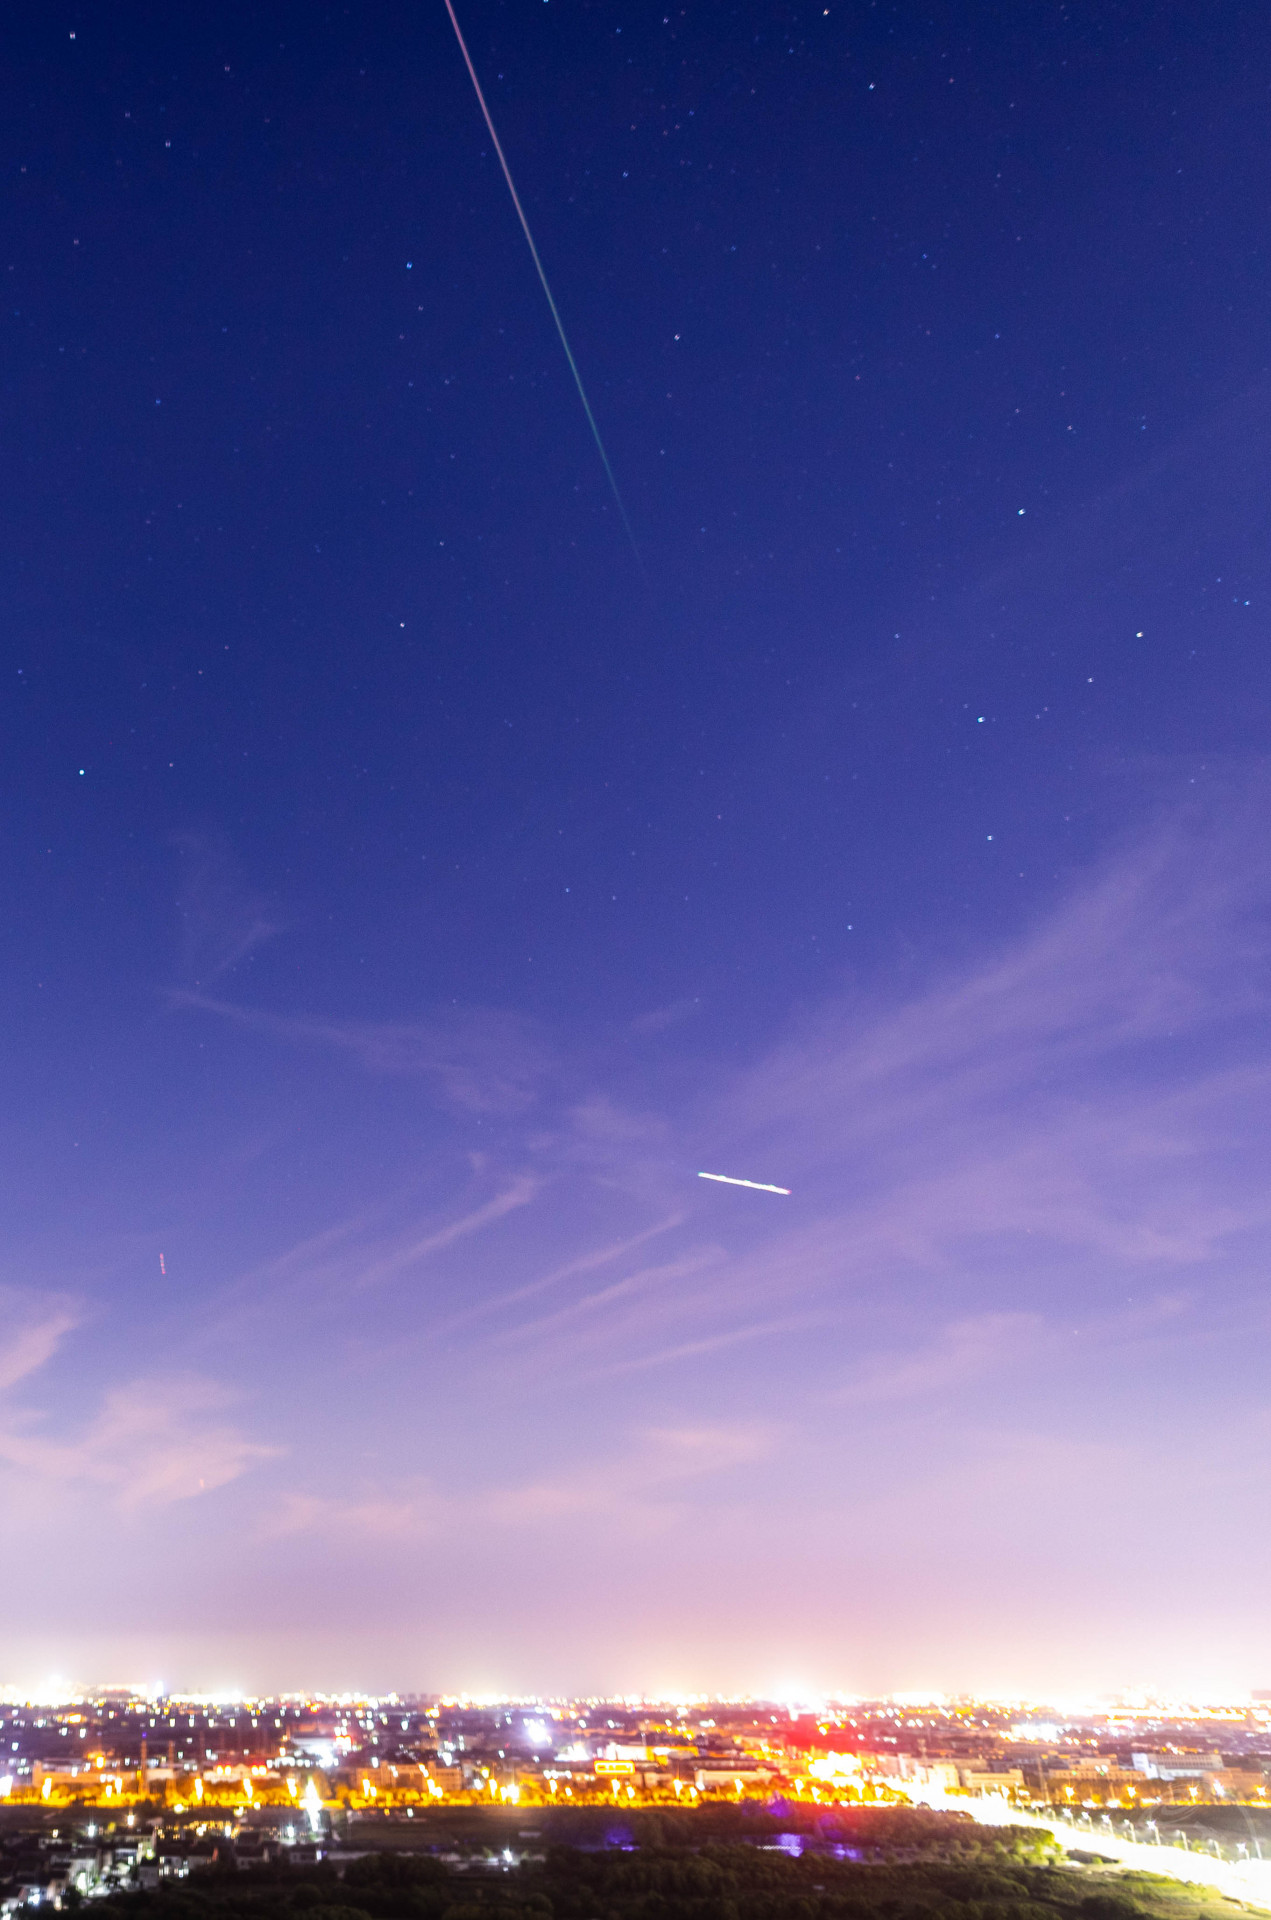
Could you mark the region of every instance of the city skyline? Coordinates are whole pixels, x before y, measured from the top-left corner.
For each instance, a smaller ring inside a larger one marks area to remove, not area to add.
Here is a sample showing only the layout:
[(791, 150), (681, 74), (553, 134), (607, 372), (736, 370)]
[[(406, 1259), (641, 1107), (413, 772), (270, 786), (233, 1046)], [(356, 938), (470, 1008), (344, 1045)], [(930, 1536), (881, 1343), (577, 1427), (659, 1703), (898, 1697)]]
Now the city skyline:
[(569, 1719), (604, 1706), (633, 1710), (701, 1712), (715, 1706), (769, 1710), (791, 1720), (820, 1715), (838, 1716), (864, 1709), (916, 1716), (928, 1711), (938, 1716), (982, 1710), (997, 1715), (1020, 1712), (1030, 1721), (1049, 1714), (1051, 1733), (1095, 1724), (1129, 1727), (1140, 1720), (1157, 1726), (1173, 1719), (1198, 1721), (1210, 1715), (1271, 1723), (1271, 1688), (1253, 1688), (1215, 1696), (1174, 1696), (1136, 1687), (1085, 1697), (982, 1696), (921, 1690), (884, 1695), (853, 1694), (843, 1691), (814, 1694), (723, 1695), (706, 1692), (671, 1694), (481, 1694), (427, 1690), (375, 1693), (362, 1690), (326, 1691), (314, 1688), (254, 1694), (235, 1688), (198, 1692), (166, 1688), (160, 1683), (105, 1682), (75, 1686), (55, 1675), (34, 1690), (12, 1682), (0, 1683), (0, 1700), (10, 1705), (59, 1707), (87, 1701), (113, 1701), (139, 1709), (156, 1702), (188, 1703), (209, 1709), (248, 1707), (254, 1702), (330, 1710), (364, 1705), (374, 1710), (399, 1704), (436, 1710), (454, 1708), (479, 1712), (495, 1709), (542, 1707)]
[(7, 1857), (10, 1906), (64, 1902), (67, 1887), (96, 1899), (230, 1868), (269, 1870), (275, 1898), (295, 1885), (296, 1873), (321, 1867), (328, 1890), (360, 1859), (363, 1873), (436, 1882), (441, 1875), (530, 1870), (648, 1848), (698, 1861), (712, 1848), (762, 1849), (786, 1860), (871, 1862), (938, 1855), (981, 1869), (980, 1845), (1070, 1875), (1121, 1867), (1144, 1878), (1121, 1885), (1160, 1897), (1175, 1881), (1262, 1908), (1271, 1883), (1271, 1695), (1236, 1707), (1128, 1703), (1066, 1716), (1038, 1703), (865, 1700), (810, 1706), (766, 1700), (503, 1700), (297, 1697), (211, 1702), (114, 1690), (52, 1706), (0, 1700), (0, 1862)]

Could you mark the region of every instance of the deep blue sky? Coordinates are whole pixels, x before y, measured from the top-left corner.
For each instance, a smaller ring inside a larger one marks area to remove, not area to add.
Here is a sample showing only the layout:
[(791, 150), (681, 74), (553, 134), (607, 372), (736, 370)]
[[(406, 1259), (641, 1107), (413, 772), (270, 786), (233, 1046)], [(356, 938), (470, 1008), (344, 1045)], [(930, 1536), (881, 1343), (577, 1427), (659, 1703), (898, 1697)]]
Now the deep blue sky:
[[(11, 1672), (208, 1685), (896, 1687), (1267, 1684), (1258, 1608), (1266, 1477), (1268, 933), (1269, 17), (1256, 5), (689, 6), (481, 0), (460, 14), (637, 535), (638, 566), (622, 529), (441, 2), (409, 8), (74, 6), (13, 21), (0, 74), (3, 328), (0, 961), (5, 992), (0, 1119), (0, 1504), (29, 1571), (0, 1604)], [(789, 1200), (703, 1186), (707, 1167), (792, 1186)], [(1180, 1572), (1174, 1524), (1188, 1512), (1204, 1540)]]

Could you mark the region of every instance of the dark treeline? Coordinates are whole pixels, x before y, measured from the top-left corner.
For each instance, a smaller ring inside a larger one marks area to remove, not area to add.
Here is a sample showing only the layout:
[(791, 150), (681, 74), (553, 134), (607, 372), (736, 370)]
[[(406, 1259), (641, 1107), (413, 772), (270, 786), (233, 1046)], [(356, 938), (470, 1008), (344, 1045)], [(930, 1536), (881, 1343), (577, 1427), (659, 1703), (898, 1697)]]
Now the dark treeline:
[(741, 1800), (681, 1808), (663, 1807), (627, 1811), (600, 1806), (556, 1806), (523, 1814), (516, 1824), (523, 1833), (528, 1818), (549, 1842), (589, 1849), (615, 1846), (698, 1848), (709, 1843), (726, 1844), (741, 1840), (766, 1842), (783, 1833), (798, 1835), (806, 1840), (886, 1853), (917, 1850), (977, 1855), (984, 1849), (1040, 1859), (1049, 1851), (1037, 1830), (984, 1828), (966, 1817), (919, 1808), (871, 1805), (820, 1806), (798, 1801), (762, 1802)]
[[(540, 1852), (544, 1844), (590, 1849), (622, 1847), (697, 1849), (709, 1844), (773, 1843), (780, 1834), (793, 1834), (814, 1845), (844, 1845), (863, 1854), (909, 1855), (916, 1851), (975, 1858), (986, 1848), (1040, 1861), (1051, 1851), (1035, 1829), (979, 1827), (969, 1816), (908, 1807), (865, 1805), (824, 1806), (798, 1801), (727, 1801), (689, 1807), (626, 1808), (619, 1806), (562, 1804), (518, 1810), (480, 1806), (420, 1808), (410, 1823), (409, 1847), (419, 1851), (422, 1842), (442, 1851), (510, 1847), (519, 1852), (527, 1835), (533, 1837)], [(344, 1832), (345, 1844), (369, 1851), (391, 1850), (394, 1839), (406, 1839), (406, 1823), (398, 1819), (391, 1839), (380, 1816), (354, 1814)]]
[[(547, 1835), (544, 1854), (505, 1869), (449, 1863), (426, 1853), (386, 1852), (314, 1867), (215, 1865), (187, 1879), (103, 1902), (101, 1920), (1142, 1920), (1136, 1903), (1114, 1893), (1093, 1891), (1084, 1875), (1051, 1864), (1045, 1838), (1030, 1830), (977, 1828), (905, 1810), (846, 1809), (799, 1823), (822, 1850), (793, 1854), (716, 1834), (687, 1841), (676, 1811), (610, 1820), (607, 1834), (579, 1833), (580, 1845), (564, 1845)], [(827, 1850), (836, 1844), (868, 1855), (844, 1859)], [(655, 1819), (663, 1824), (656, 1837), (647, 1830)], [(690, 1837), (696, 1816), (685, 1814)]]

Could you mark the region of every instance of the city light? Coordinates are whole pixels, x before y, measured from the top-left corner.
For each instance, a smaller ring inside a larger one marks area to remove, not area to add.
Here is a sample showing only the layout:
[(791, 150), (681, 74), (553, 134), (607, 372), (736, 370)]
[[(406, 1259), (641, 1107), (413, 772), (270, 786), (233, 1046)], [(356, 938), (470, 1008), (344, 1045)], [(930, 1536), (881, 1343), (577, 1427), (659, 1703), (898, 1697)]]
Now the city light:
[(1265, 1697), (1197, 1703), (1125, 1698), (1093, 1704), (980, 1700), (911, 1689), (872, 1701), (848, 1695), (809, 1702), (794, 1688), (781, 1700), (650, 1699), (525, 1701), (493, 1697), (308, 1695), (271, 1699), (165, 1697), (146, 1689), (97, 1695), (81, 1688), (57, 1701), (20, 1700), (12, 1688), (0, 1712), (6, 1759), (0, 1794), (8, 1808), (94, 1808), (129, 1827), (185, 1818), (273, 1823), (286, 1847), (297, 1846), (297, 1811), (309, 1845), (323, 1847), (354, 1818), (409, 1819), (449, 1805), (485, 1809), (485, 1816), (558, 1806), (701, 1809), (750, 1801), (815, 1809), (904, 1805), (1063, 1834), (1142, 1868), (1149, 1847), (1153, 1870), (1228, 1891), (1259, 1885), (1271, 1872), (1253, 1829), (1228, 1844), (1218, 1826), (1200, 1851), (1186, 1837), (1210, 1810), (1267, 1809), (1271, 1779), (1271, 1717)]

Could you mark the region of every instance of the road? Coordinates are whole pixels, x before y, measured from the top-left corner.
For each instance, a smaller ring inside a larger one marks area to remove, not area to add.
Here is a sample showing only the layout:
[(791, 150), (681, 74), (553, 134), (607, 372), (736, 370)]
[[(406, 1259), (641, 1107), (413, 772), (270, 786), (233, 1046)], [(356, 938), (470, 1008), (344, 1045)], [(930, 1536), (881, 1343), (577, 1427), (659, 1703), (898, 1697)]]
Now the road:
[(1191, 1848), (1131, 1840), (1096, 1823), (1093, 1827), (1070, 1825), (1057, 1809), (1044, 1816), (1017, 1807), (1004, 1796), (952, 1797), (938, 1790), (906, 1782), (906, 1790), (915, 1801), (945, 1810), (969, 1812), (980, 1824), (1025, 1826), (1052, 1832), (1060, 1843), (1072, 1850), (1099, 1854), (1129, 1868), (1158, 1874), (1196, 1885), (1204, 1885), (1231, 1899), (1271, 1913), (1271, 1860), (1253, 1858), (1234, 1862)]

